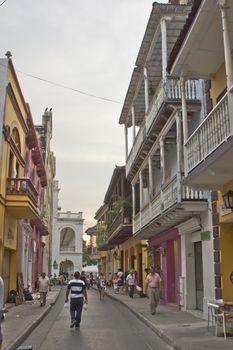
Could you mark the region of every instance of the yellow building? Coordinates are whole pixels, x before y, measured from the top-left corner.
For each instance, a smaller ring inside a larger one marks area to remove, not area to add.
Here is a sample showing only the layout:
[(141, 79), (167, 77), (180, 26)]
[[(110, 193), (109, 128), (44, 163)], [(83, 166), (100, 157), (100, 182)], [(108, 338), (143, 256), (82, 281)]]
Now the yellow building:
[(24, 218), (34, 218), (38, 216), (37, 212), (36, 195), (34, 187), (29, 179), (24, 178), (25, 158), (25, 137), (27, 130), (27, 116), (28, 112), (11, 59), (1, 59), (2, 66), (0, 75), (1, 87), (0, 92), (1, 106), (5, 106), (1, 110), (1, 128), (3, 131), (3, 137), (0, 143), (1, 164), (0, 171), (0, 272), (3, 277), (5, 284), (5, 293), (12, 289), (16, 290), (17, 284), (16, 278), (17, 272), (17, 266), (16, 262), (17, 254), (16, 250), (17, 244), (17, 238), (18, 220)]
[(146, 276), (146, 269), (150, 268), (151, 267), (148, 260), (147, 247), (146, 241), (134, 239), (135, 238), (130, 238), (127, 240), (119, 246), (120, 253), (121, 259), (121, 265), (123, 269), (124, 272), (128, 272), (132, 269), (136, 271), (137, 279), (138, 284), (143, 287), (144, 287), (144, 283)]

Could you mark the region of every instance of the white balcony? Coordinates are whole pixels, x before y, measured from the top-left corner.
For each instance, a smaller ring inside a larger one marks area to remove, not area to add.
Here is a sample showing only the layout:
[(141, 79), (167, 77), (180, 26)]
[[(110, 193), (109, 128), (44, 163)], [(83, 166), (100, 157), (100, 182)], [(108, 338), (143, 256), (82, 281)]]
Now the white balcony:
[(162, 188), (160, 193), (136, 215), (134, 219), (133, 234), (138, 238), (147, 239), (158, 233), (159, 233), (184, 221), (197, 213), (207, 209), (207, 197), (208, 193), (203, 191), (195, 191), (186, 186), (181, 186), (178, 182), (176, 175), (167, 185)]
[(75, 251), (75, 247), (60, 247), (60, 253), (74, 253)]
[(232, 158), (232, 151), (233, 147), (232, 138), (232, 133), (230, 125), (230, 119), (233, 118), (233, 112), (229, 105), (228, 92), (223, 97), (190, 137), (185, 144), (186, 154), (186, 168), (188, 176), (185, 182), (197, 188), (210, 189), (216, 189), (221, 188), (223, 184), (232, 178), (233, 165)]
[[(169, 103), (181, 104), (181, 91), (180, 80), (176, 78), (167, 78), (166, 82), (161, 81), (150, 104), (150, 107), (145, 117), (145, 121), (141, 126), (129, 155), (127, 159), (126, 166), (126, 175), (127, 177), (135, 161), (140, 153), (141, 148), (143, 152), (143, 144), (146, 144), (150, 137), (152, 129), (156, 128), (156, 123), (160, 118), (162, 109), (161, 108), (164, 104)], [(195, 80), (185, 81), (185, 95), (187, 102), (187, 104), (192, 103), (198, 103), (197, 88), (197, 81)], [(157, 133), (159, 131), (156, 129)]]
[(146, 128), (144, 123), (140, 128), (134, 142), (134, 144), (127, 159), (126, 168), (126, 175), (129, 172), (134, 160), (136, 157), (143, 142), (146, 136)]

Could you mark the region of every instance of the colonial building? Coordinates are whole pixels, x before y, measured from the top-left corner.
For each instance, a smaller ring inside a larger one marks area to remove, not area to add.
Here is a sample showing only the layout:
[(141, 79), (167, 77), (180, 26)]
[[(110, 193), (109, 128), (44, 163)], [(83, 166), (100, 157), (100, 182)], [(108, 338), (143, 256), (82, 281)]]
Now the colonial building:
[[(213, 228), (212, 232), (214, 253), (215, 295), (216, 299), (232, 300), (233, 288), (233, 275), (232, 271), (233, 259), (232, 255), (233, 241), (233, 160), (233, 97), (232, 93), (233, 79), (233, 64), (232, 60), (233, 40), (233, 24), (232, 20), (233, 14), (233, 1), (221, 0), (217, 1), (207, 0), (195, 0), (192, 10), (184, 28), (172, 52), (169, 60), (168, 69), (171, 74), (184, 79), (208, 79), (205, 83), (205, 112), (202, 119), (192, 118), (186, 113), (187, 99), (182, 100), (184, 137), (185, 173), (185, 184), (197, 190), (202, 189), (213, 190), (212, 196)], [(191, 122), (195, 126), (191, 128)]]
[(45, 166), (47, 177), (47, 185), (44, 191), (43, 216), (47, 223), (49, 235), (43, 237), (44, 248), (43, 263), (43, 270), (46, 274), (51, 275), (52, 255), (52, 243), (53, 221), (53, 181), (55, 177), (56, 173), (56, 160), (54, 154), (51, 150), (51, 142), (53, 134), (52, 123), (52, 112), (50, 108), (50, 110), (46, 109), (42, 117), (42, 125), (36, 126), (36, 130), (39, 137), (41, 150)]
[(133, 219), (133, 237), (139, 239), (147, 239), (153, 255), (153, 264), (162, 270), (164, 284), (163, 299), (164, 303), (177, 303), (182, 309), (203, 310), (206, 300), (212, 297), (211, 290), (213, 286), (213, 271), (209, 266), (213, 265), (212, 246), (212, 241), (207, 232), (210, 226), (210, 217), (208, 209), (208, 194), (202, 190), (195, 190), (183, 183), (184, 173), (182, 114), (182, 100), (186, 100), (186, 112), (191, 120), (203, 114), (202, 103), (202, 81), (188, 80), (182, 84), (180, 80), (167, 73), (167, 60), (192, 7), (186, 5), (164, 4), (159, 4), (155, 2), (150, 16), (144, 36), (137, 58), (119, 121), (125, 128), (126, 176), (132, 185)]
[(58, 204), (58, 196), (60, 191), (58, 181), (54, 181), (53, 194), (53, 221), (52, 244), (52, 264), (51, 268), (52, 274), (68, 273), (70, 277), (70, 275), (77, 271), (82, 271), (82, 260), (83, 238), (82, 239), (83, 231), (83, 223), (82, 212), (74, 213), (69, 211), (65, 212), (60, 212)]
[(98, 261), (100, 257), (100, 256), (99, 252), (97, 248), (97, 244), (96, 241), (98, 232), (97, 225), (94, 226), (89, 228), (85, 231), (86, 234), (90, 236), (90, 244), (89, 242), (90, 250), (90, 254), (92, 259)]
[[(40, 272), (43, 255), (43, 246), (41, 243), (41, 234), (46, 234), (47, 230), (41, 215), (41, 204), (43, 201), (43, 189), (47, 182), (43, 161), (36, 136), (29, 107), (25, 102), (12, 62), (10, 58), (11, 54), (7, 52), (7, 59), (1, 59), (0, 76), (0, 127), (3, 132), (0, 137), (0, 151), (1, 155), (0, 178), (0, 270), (4, 280), (5, 292), (5, 296), (12, 289), (17, 290), (17, 276), (23, 274), (23, 283), (33, 282), (33, 276)], [(25, 262), (30, 262), (26, 272), (24, 265)]]
[(97, 212), (95, 217), (99, 230), (97, 238), (97, 247), (102, 253), (100, 260), (100, 269), (107, 277), (109, 273), (115, 273), (120, 267), (126, 274), (130, 269), (134, 269), (137, 273), (138, 282), (142, 285), (145, 278), (146, 259), (145, 242), (137, 239), (132, 239), (132, 205), (131, 186), (129, 182), (125, 177), (125, 166), (115, 166), (112, 177), (104, 198), (104, 204)]

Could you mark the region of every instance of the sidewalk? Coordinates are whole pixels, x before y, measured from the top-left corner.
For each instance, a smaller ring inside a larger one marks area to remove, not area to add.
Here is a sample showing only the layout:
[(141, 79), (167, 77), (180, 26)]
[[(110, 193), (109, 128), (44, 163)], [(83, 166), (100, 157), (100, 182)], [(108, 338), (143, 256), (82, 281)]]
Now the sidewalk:
[[(229, 337), (225, 340), (222, 336), (215, 337), (211, 328), (208, 332), (207, 325), (207, 321), (197, 317), (187, 312), (182, 312), (178, 310), (177, 306), (165, 305), (160, 305), (158, 306), (156, 315), (151, 315), (149, 311), (149, 298), (141, 298), (136, 294), (133, 299), (132, 299), (125, 295), (121, 294), (117, 294), (109, 287), (105, 293), (110, 297), (116, 300), (127, 307), (132, 312), (143, 322), (147, 325), (169, 345), (176, 350), (199, 350), (203, 349), (208, 350), (225, 350), (233, 348), (233, 337)], [(221, 329), (219, 326), (219, 331), (221, 334)]]
[(49, 311), (51, 307), (56, 301), (61, 289), (58, 285), (57, 287), (52, 287), (52, 291), (48, 292), (47, 299), (47, 303), (45, 307), (40, 307), (40, 304), (38, 300), (34, 301), (27, 301), (21, 305), (12, 307), (6, 315), (6, 319), (2, 322), (3, 342), (2, 350), (15, 350), (32, 331), (39, 323), (45, 316)]
[[(214, 337), (211, 330), (208, 332), (206, 321), (187, 312), (182, 312), (178, 310), (176, 306), (166, 305), (159, 305), (157, 311), (156, 315), (152, 316), (149, 311), (149, 300), (146, 298), (141, 298), (137, 295), (132, 299), (125, 295), (119, 294), (115, 294), (111, 288), (107, 288), (107, 292), (108, 296), (116, 300), (125, 306), (175, 350), (213, 350), (217, 349), (226, 350), (233, 348), (233, 337), (229, 337), (225, 340), (223, 337)], [(4, 339), (3, 346), (3, 350), (15, 350), (32, 331), (49, 311), (51, 307), (56, 301), (62, 287), (52, 287), (52, 291), (48, 293), (47, 304), (45, 307), (39, 307), (39, 301), (27, 302), (18, 306), (12, 307), (7, 314), (6, 319), (2, 322), (2, 326)]]

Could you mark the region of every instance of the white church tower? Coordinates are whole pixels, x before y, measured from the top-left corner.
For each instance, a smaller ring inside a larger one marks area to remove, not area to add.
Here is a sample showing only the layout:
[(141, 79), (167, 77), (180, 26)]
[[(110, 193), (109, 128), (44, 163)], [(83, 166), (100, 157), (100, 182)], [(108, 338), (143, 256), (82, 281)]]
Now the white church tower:
[(52, 247), (52, 267), (51, 265), (52, 276), (54, 273), (58, 276), (60, 272), (64, 272), (70, 275), (77, 271), (81, 272), (82, 268), (83, 240), (83, 223), (82, 212), (74, 213), (69, 211), (65, 212), (61, 212), (58, 205), (59, 187), (59, 183), (55, 179), (53, 187), (53, 214), (54, 220), (53, 224)]

